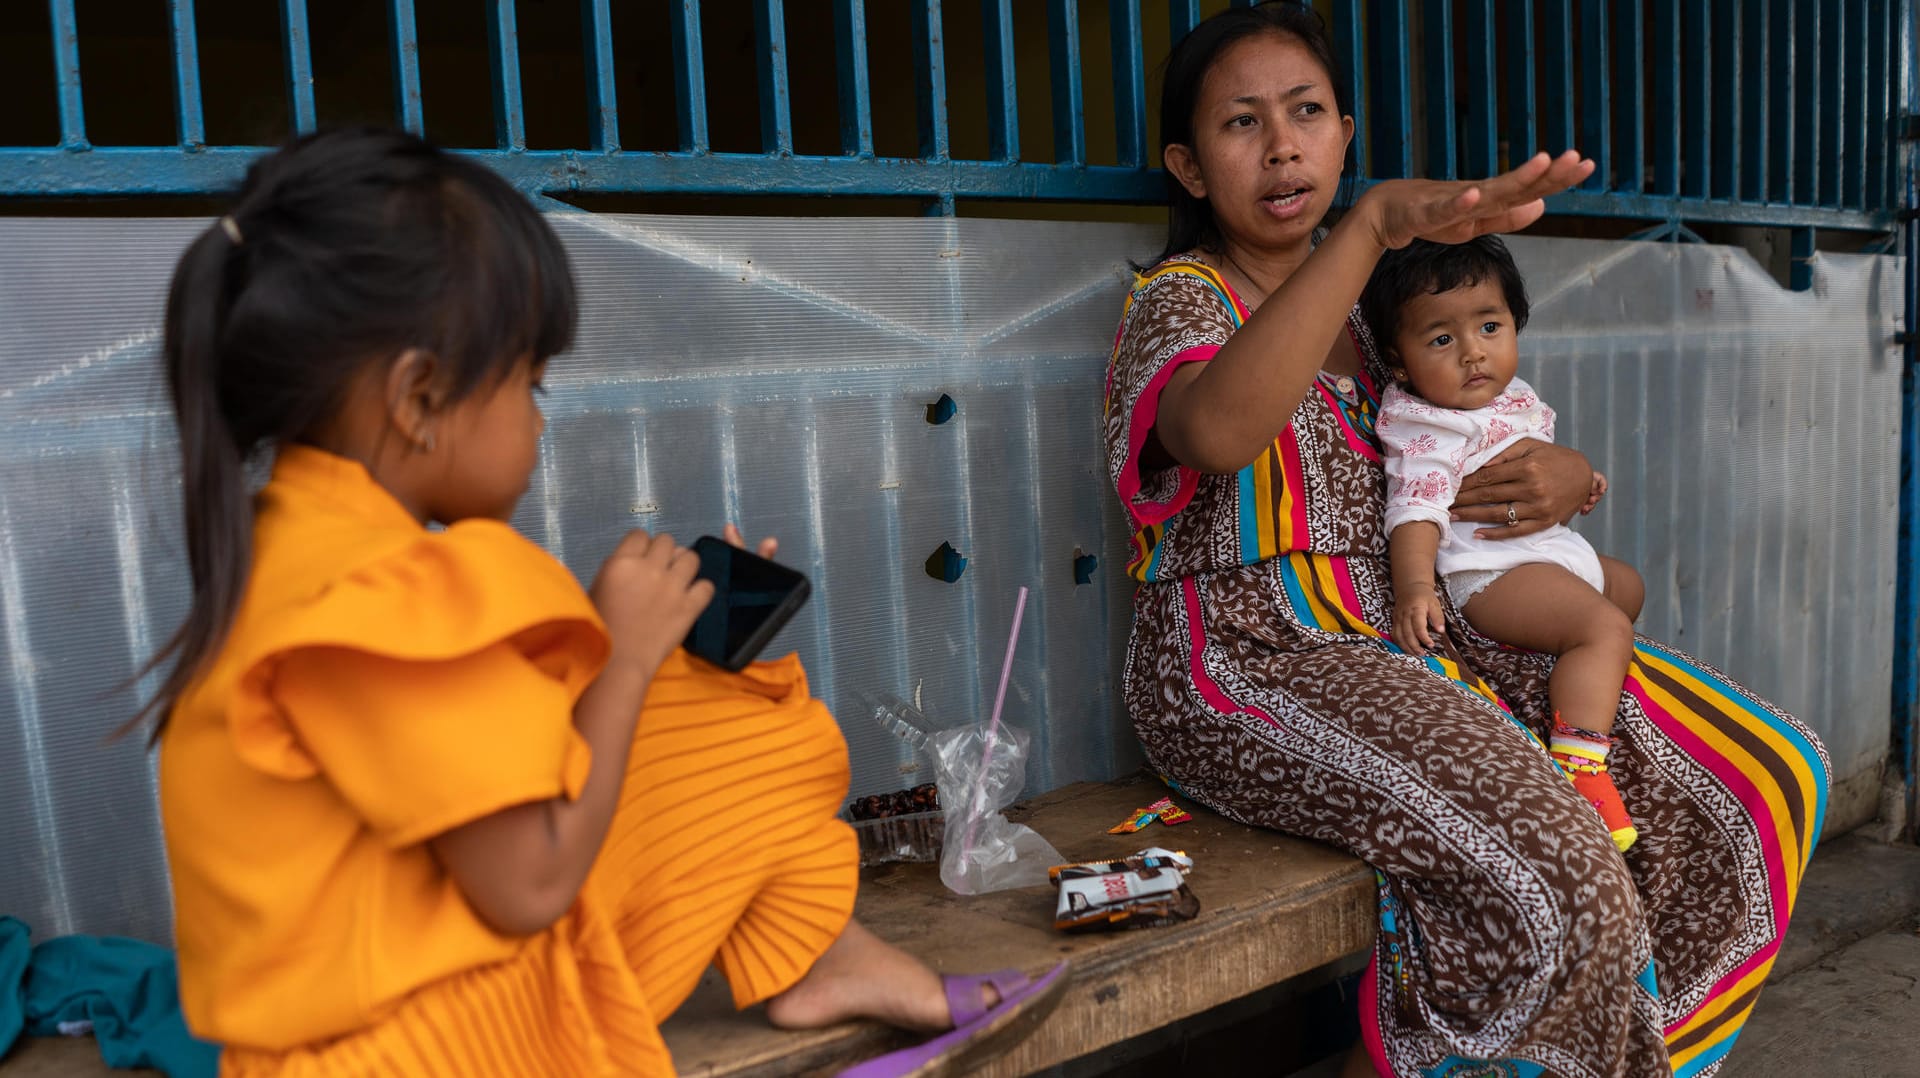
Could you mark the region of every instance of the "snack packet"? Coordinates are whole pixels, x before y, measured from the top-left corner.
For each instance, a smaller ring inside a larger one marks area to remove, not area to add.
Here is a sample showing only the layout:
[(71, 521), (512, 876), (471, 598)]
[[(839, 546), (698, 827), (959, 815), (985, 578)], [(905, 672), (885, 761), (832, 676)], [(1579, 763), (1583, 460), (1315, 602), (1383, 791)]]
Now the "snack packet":
[(1060, 887), (1054, 927), (1066, 931), (1147, 927), (1192, 919), (1199, 911), (1199, 902), (1186, 885), (1184, 873), (1193, 867), (1193, 861), (1183, 853), (1154, 847), (1120, 860), (1059, 865), (1049, 869), (1049, 878)]

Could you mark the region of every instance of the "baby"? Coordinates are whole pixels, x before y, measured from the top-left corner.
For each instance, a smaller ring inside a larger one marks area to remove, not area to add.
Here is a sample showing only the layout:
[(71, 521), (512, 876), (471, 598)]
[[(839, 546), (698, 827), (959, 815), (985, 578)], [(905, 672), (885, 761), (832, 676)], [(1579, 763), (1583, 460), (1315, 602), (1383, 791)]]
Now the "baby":
[[(1556, 719), (1548, 750), (1582, 795), (1595, 806), (1620, 851), (1639, 837), (1606, 767), (1618, 699), (1633, 652), (1633, 625), (1643, 597), (1643, 583), (1631, 565), (1598, 555), (1584, 539), (1562, 524), (1514, 538), (1484, 538), (1475, 524), (1451, 522), (1449, 510), (1463, 479), (1519, 440), (1553, 441), (1554, 413), (1517, 374), (1517, 334), (1528, 321), (1528, 301), (1519, 272), (1503, 243), (1491, 235), (1454, 245), (1417, 240), (1382, 257), (1360, 301), (1396, 383), (1386, 389), (1377, 423), (1389, 480), (1386, 514), (1395, 596), (1393, 638), (1406, 652), (1423, 655), (1446, 625), (1439, 585), (1475, 631), (1498, 642), (1556, 655), (1548, 690)], [(1597, 471), (1585, 513), (1607, 488)], [(1509, 504), (1508, 523), (1518, 524)]]

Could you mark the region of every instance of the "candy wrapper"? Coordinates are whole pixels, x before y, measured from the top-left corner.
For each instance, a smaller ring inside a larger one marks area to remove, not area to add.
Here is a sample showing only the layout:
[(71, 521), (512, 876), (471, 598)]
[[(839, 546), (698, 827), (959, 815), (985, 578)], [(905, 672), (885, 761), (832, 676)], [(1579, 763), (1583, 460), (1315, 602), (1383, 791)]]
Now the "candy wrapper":
[(1054, 927), (1065, 932), (1157, 926), (1195, 918), (1200, 903), (1185, 883), (1185, 873), (1193, 868), (1193, 861), (1183, 853), (1153, 847), (1121, 860), (1060, 865), (1049, 868), (1049, 879), (1060, 887)]
[(1144, 828), (1157, 819), (1168, 827), (1192, 821), (1192, 815), (1174, 804), (1170, 798), (1164, 798), (1148, 807), (1136, 810), (1125, 821), (1108, 830), (1110, 834), (1134, 833)]

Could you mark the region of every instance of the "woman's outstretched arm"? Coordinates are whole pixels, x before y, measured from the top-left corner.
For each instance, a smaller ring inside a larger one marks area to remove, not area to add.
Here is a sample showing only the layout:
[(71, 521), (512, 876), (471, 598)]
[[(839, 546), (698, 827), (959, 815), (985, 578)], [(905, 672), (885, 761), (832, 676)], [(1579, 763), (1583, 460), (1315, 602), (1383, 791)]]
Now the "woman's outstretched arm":
[(1480, 234), (1522, 229), (1544, 213), (1543, 198), (1581, 181), (1592, 171), (1592, 163), (1571, 150), (1556, 159), (1543, 154), (1500, 176), (1480, 182), (1401, 180), (1379, 184), (1362, 196), (1325, 239), (1207, 363), (1187, 365), (1172, 376), (1159, 398), (1155, 434), (1161, 447), (1178, 463), (1203, 472), (1233, 473), (1254, 460), (1287, 423), (1321, 367), (1382, 252), (1420, 238), (1456, 243)]

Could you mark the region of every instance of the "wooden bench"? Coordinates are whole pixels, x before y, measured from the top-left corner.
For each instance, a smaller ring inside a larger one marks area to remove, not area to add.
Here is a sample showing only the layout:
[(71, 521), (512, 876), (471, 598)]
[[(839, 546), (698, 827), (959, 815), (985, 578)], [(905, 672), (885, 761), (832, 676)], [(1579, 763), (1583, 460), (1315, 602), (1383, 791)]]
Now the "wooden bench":
[[(1107, 835), (1106, 829), (1166, 793), (1159, 783), (1138, 777), (1111, 783), (1081, 783), (1035, 798), (1008, 815), (1035, 828), (1071, 860), (1108, 859), (1155, 844), (1185, 851), (1197, 861), (1189, 883), (1202, 904), (1198, 919), (1181, 925), (1069, 937), (1051, 928), (1055, 894), (1047, 885), (966, 898), (946, 890), (932, 864), (886, 865), (864, 871), (857, 914), (872, 930), (944, 971), (981, 971), (1011, 966), (1038, 973), (1064, 957), (1073, 961), (1072, 981), (1058, 1010), (1034, 1035), (983, 1073), (990, 1076), (1021, 1075), (1094, 1052), (1285, 981), (1371, 946), (1375, 924), (1373, 872), (1353, 858), (1320, 845), (1238, 825), (1196, 807), (1193, 822), (1169, 829), (1157, 823), (1134, 835)], [(776, 1031), (758, 1010), (735, 1012), (723, 981), (711, 971), (693, 997), (667, 1022), (664, 1032), (681, 1075), (740, 1078), (825, 1072), (912, 1040), (877, 1025), (859, 1024), (807, 1032)], [(3, 1064), (9, 1078), (93, 1078), (130, 1073), (105, 1069), (91, 1040), (63, 1041), (24, 1042)]]
[[(1058, 1010), (1032, 1037), (981, 1074), (997, 1077), (1031, 1073), (1139, 1036), (1365, 949), (1374, 940), (1376, 895), (1372, 871), (1356, 859), (1320, 845), (1236, 824), (1195, 807), (1193, 822), (1169, 829), (1157, 823), (1136, 834), (1108, 835), (1105, 830), (1167, 792), (1159, 783), (1140, 777), (1112, 783), (1082, 783), (1019, 805), (1008, 816), (1035, 828), (1070, 860), (1109, 859), (1155, 844), (1188, 852), (1197, 864), (1188, 882), (1202, 904), (1199, 918), (1181, 925), (1070, 937), (1051, 928), (1055, 894), (1048, 885), (966, 898), (946, 890), (932, 864), (882, 865), (864, 872), (857, 914), (870, 929), (944, 971), (980, 971), (1011, 966), (1038, 973), (1064, 957), (1073, 961), (1072, 981)], [(711, 972), (696, 993), (665, 1025), (665, 1034), (681, 1075), (747, 1078), (826, 1071), (909, 1041), (877, 1026), (853, 1025), (800, 1033), (776, 1031), (758, 1011), (735, 1012), (721, 978)]]

